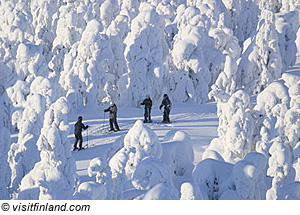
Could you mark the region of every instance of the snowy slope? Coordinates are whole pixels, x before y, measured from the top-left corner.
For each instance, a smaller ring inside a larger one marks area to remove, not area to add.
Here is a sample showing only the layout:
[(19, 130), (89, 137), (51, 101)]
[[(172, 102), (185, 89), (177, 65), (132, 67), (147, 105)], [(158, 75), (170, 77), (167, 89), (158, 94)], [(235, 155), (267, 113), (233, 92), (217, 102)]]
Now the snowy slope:
[[(152, 115), (153, 123), (147, 124), (156, 134), (159, 138), (160, 141), (162, 141), (167, 132), (173, 129), (183, 131), (187, 133), (191, 136), (193, 143), (194, 155), (194, 165), (201, 161), (202, 154), (209, 144), (211, 140), (217, 136), (217, 131), (218, 121), (216, 113), (216, 103), (208, 103), (200, 105), (192, 104), (174, 104), (170, 117), (172, 124), (158, 124), (162, 119), (162, 112), (156, 107), (153, 108)], [(91, 160), (96, 157), (107, 158), (107, 153), (112, 145), (121, 135), (125, 135), (128, 131), (138, 119), (143, 119), (143, 109), (133, 108), (124, 108), (120, 107), (118, 113), (118, 121), (121, 131), (114, 133), (104, 133), (109, 130), (107, 115), (103, 126), (104, 113), (102, 108), (90, 110), (86, 110), (80, 114), (83, 116), (83, 123), (91, 126), (89, 129), (83, 132), (84, 146), (87, 142), (87, 133), (88, 135), (89, 148), (82, 151), (76, 151), (72, 153), (76, 161), (77, 172), (80, 177), (80, 181), (94, 180), (88, 177), (87, 169)], [(69, 138), (70, 142), (74, 143), (73, 126), (79, 114), (78, 115), (73, 113), (69, 116), (71, 126)]]

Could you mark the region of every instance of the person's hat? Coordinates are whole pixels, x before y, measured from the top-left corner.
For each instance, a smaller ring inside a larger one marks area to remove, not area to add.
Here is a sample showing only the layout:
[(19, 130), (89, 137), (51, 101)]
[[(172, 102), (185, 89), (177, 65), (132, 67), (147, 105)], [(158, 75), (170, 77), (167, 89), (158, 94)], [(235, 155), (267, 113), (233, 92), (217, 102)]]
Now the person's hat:
[(168, 95), (166, 94), (164, 94), (164, 97), (168, 97)]
[(150, 95), (148, 94), (147, 93), (146, 98), (150, 98)]
[(78, 120), (82, 120), (82, 116), (80, 116), (79, 115)]

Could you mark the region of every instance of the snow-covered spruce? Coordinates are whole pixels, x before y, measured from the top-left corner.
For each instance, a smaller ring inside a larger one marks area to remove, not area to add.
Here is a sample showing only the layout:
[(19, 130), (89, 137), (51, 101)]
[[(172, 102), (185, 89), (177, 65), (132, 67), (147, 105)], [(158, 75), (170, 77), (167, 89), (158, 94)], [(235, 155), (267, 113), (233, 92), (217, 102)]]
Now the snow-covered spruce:
[(64, 70), (61, 74), (59, 82), (65, 91), (68, 101), (71, 105), (71, 108), (76, 110), (88, 106), (100, 105), (102, 101), (110, 101), (110, 93), (114, 87), (113, 86), (115, 79), (113, 75), (109, 73), (110, 64), (112, 63), (113, 55), (110, 47), (110, 43), (106, 35), (103, 35), (99, 33), (103, 28), (102, 24), (94, 19), (87, 23), (85, 30), (83, 31), (81, 39), (73, 45), (70, 51), (66, 56), (64, 62)]
[(255, 146), (253, 142), (255, 123), (253, 116), (252, 106), (250, 102), (250, 97), (245, 91), (241, 90), (237, 91), (231, 96), (230, 96), (221, 89), (214, 87), (210, 93), (210, 96), (213, 96), (217, 102), (219, 121), (218, 133), (219, 137), (219, 141), (215, 140), (213, 145), (209, 146), (207, 150), (215, 151), (225, 159), (225, 161), (232, 162), (235, 160), (243, 159), (248, 152), (255, 150)]
[(241, 74), (241, 85), (248, 93), (252, 94), (256, 94), (260, 92), (264, 89), (271, 83), (281, 77), (284, 67), (280, 53), (278, 34), (275, 27), (275, 19), (274, 12), (266, 9), (261, 12), (261, 19), (259, 22), (257, 32), (252, 42), (249, 46), (245, 47), (243, 53), (241, 60), (239, 64), (239, 71)]
[(140, 102), (144, 97), (145, 95), (150, 94), (153, 101), (155, 101), (159, 99), (163, 93), (165, 87), (163, 81), (166, 74), (166, 69), (164, 63), (167, 51), (166, 46), (166, 42), (164, 36), (164, 26), (165, 24), (163, 18), (158, 14), (153, 6), (147, 3), (142, 3), (139, 9), (140, 11), (139, 15), (132, 20), (130, 32), (124, 41), (126, 45), (124, 55), (126, 59), (128, 69), (128, 73), (119, 80), (119, 92), (124, 103), (129, 105), (138, 106)]
[(71, 145), (67, 138), (69, 131), (69, 127), (67, 118), (68, 110), (68, 104), (66, 98), (62, 97), (50, 106), (49, 110), (46, 110), (44, 124), (40, 136), (37, 143), (38, 148), (40, 151), (40, 159), (42, 160), (35, 164), (34, 168), (22, 179), (18, 199), (70, 199), (74, 191), (76, 172), (75, 162), (71, 154)]
[(264, 154), (269, 158), (268, 151), (271, 144), (271, 140), (279, 136), (283, 137), (285, 124), (284, 120), (285, 114), (289, 108), (289, 104), (290, 98), (288, 94), (288, 88), (283, 84), (279, 82), (275, 82), (271, 84), (263, 91), (257, 96), (257, 104), (254, 108), (255, 112), (256, 110), (257, 126), (258, 132), (255, 134), (257, 135), (255, 139), (256, 145), (256, 151), (260, 152)]
[(198, 164), (193, 171), (193, 178), (201, 193), (204, 199), (234, 199), (238, 200), (247, 199), (256, 199), (261, 200), (266, 198), (266, 177), (265, 173), (266, 163), (266, 157), (262, 154), (256, 152), (252, 152), (247, 154), (243, 160), (241, 160), (234, 165), (232, 164), (212, 159), (205, 159)]
[(277, 198), (278, 193), (277, 193), (280, 188), (287, 184), (292, 182), (294, 180), (295, 176), (295, 170), (292, 165), (291, 160), (291, 155), (289, 150), (284, 144), (279, 137), (272, 141), (272, 144), (269, 150), (270, 155), (271, 155), (269, 159), (269, 167), (267, 171), (267, 175), (273, 177), (272, 182), (272, 186), (268, 191), (266, 197), (267, 199), (272, 200), (276, 200)]
[(44, 97), (38, 94), (32, 94), (34, 95), (29, 95), (26, 102), (26, 106), (20, 117), (18, 124), (19, 133), (18, 136), (18, 142), (11, 145), (8, 155), (10, 166), (12, 172), (11, 179), (11, 187), (13, 191), (17, 191), (21, 182), (22, 178), (33, 169), (35, 164), (40, 160), (40, 153), (36, 144), (38, 139), (40, 135), (40, 131), (43, 126), (44, 118), (44, 114), (46, 110), (46, 101)]
[[(128, 132), (124, 139), (124, 147), (119, 151), (111, 158), (108, 165), (112, 168), (113, 172), (116, 171), (120, 173), (125, 172), (128, 180), (132, 178), (132, 175), (138, 163), (144, 158), (148, 156), (152, 156), (160, 158), (162, 155), (162, 147), (155, 133), (139, 119)], [(121, 161), (122, 165), (119, 164)]]
[(0, 164), (1, 162), (0, 170), (1, 174), (0, 175), (0, 199), (3, 200), (9, 199), (9, 195), (8, 188), (10, 185), (10, 180), (11, 172), (9, 167), (8, 158), (8, 153), (10, 145), (10, 133), (8, 129), (2, 125), (0, 123)]
[(112, 174), (113, 186), (114, 198), (122, 199), (124, 190), (128, 184), (131, 184), (130, 180), (131, 180), (134, 172), (139, 162), (145, 158), (151, 156), (160, 158), (162, 155), (162, 147), (156, 135), (148, 126), (144, 125), (142, 121), (138, 120), (128, 132), (124, 138), (124, 145), (108, 162), (111, 169)]
[[(208, 99), (207, 95), (209, 86), (216, 78), (222, 69), (225, 59), (221, 52), (214, 48), (214, 40), (208, 36), (208, 34), (205, 29), (207, 28), (207, 17), (201, 14), (199, 9), (195, 7), (188, 7), (182, 6), (182, 11), (175, 20), (179, 19), (177, 22), (178, 33), (175, 35), (173, 48), (171, 53), (172, 57), (172, 61), (175, 67), (168, 76), (169, 90), (173, 93), (170, 95), (176, 95), (175, 97), (171, 96), (175, 102), (194, 102), (201, 103), (207, 101)], [(215, 63), (211, 64), (212, 60)], [(206, 55), (203, 54), (205, 50)]]
[(115, 199), (120, 195), (116, 192), (120, 191), (116, 188), (118, 188), (118, 184), (116, 184), (118, 181), (112, 178), (112, 174), (110, 166), (108, 164), (103, 158), (98, 157), (91, 160), (88, 169), (88, 174), (90, 177), (95, 176), (96, 178), (96, 182), (101, 184), (106, 187), (105, 188), (106, 192), (105, 193), (105, 199)]
[(167, 165), (171, 172), (173, 181), (178, 190), (183, 182), (187, 180), (187, 178), (191, 178), (192, 171), (194, 167), (193, 163), (194, 159), (194, 152), (192, 146), (192, 139), (187, 133), (180, 131), (170, 130), (166, 135), (162, 144), (163, 153), (161, 159), (161, 161)]

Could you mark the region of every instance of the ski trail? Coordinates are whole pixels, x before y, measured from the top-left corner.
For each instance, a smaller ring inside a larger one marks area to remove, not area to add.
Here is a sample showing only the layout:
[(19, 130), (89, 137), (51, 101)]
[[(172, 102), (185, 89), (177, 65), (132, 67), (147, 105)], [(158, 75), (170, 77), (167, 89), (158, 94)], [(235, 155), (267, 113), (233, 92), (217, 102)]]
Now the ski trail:
[[(162, 118), (161, 112), (157, 108), (153, 108), (152, 115), (153, 123), (146, 123), (146, 125), (154, 131), (161, 142), (169, 131), (174, 129), (183, 131), (187, 133), (191, 136), (193, 142), (194, 156), (195, 157), (194, 162), (195, 164), (201, 161), (202, 154), (213, 138), (217, 136), (218, 119), (216, 112), (216, 104), (213, 103), (199, 105), (191, 104), (176, 104), (172, 110), (170, 116), (171, 123), (156, 124), (161, 122)], [(109, 129), (109, 120), (98, 117), (96, 113), (102, 110), (88, 110), (80, 114), (84, 116), (83, 124), (91, 126), (88, 130), (83, 131), (83, 137), (84, 141), (83, 145), (87, 144), (87, 132), (88, 134), (88, 148), (87, 150), (71, 152), (76, 161), (77, 173), (82, 181), (94, 180), (87, 175), (87, 169), (91, 160), (97, 157), (101, 157), (106, 159), (108, 154), (116, 140), (121, 137), (126, 135), (129, 130), (137, 120), (143, 120), (143, 110), (136, 108), (119, 108), (118, 116), (117, 120), (121, 131), (106, 133)], [(74, 141), (73, 129), (71, 129), (68, 138), (72, 144)], [(77, 116), (73, 114), (68, 117), (71, 119), (77, 119)], [(70, 123), (71, 127), (74, 125), (75, 121)]]

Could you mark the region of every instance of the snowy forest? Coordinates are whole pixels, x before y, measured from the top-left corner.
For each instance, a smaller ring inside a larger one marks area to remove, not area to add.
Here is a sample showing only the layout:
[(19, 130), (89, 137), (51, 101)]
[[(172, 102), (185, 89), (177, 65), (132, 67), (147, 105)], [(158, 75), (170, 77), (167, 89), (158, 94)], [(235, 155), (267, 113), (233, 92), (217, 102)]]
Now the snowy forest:
[[(300, 199), (300, 0), (0, 0), (0, 194), (0, 199), (31, 200), (156, 200), (273, 200)], [(90, 144), (86, 150), (71, 152), (74, 141), (73, 127), (79, 115), (83, 115), (83, 123), (91, 126), (83, 133), (84, 142)], [(121, 131), (107, 134), (102, 131), (108, 129), (107, 117), (103, 111), (111, 103), (117, 104)], [(172, 100), (171, 124), (159, 124), (161, 113), (158, 108), (165, 93)], [(140, 104), (148, 94), (153, 102), (153, 123), (143, 123), (143, 108)]]

